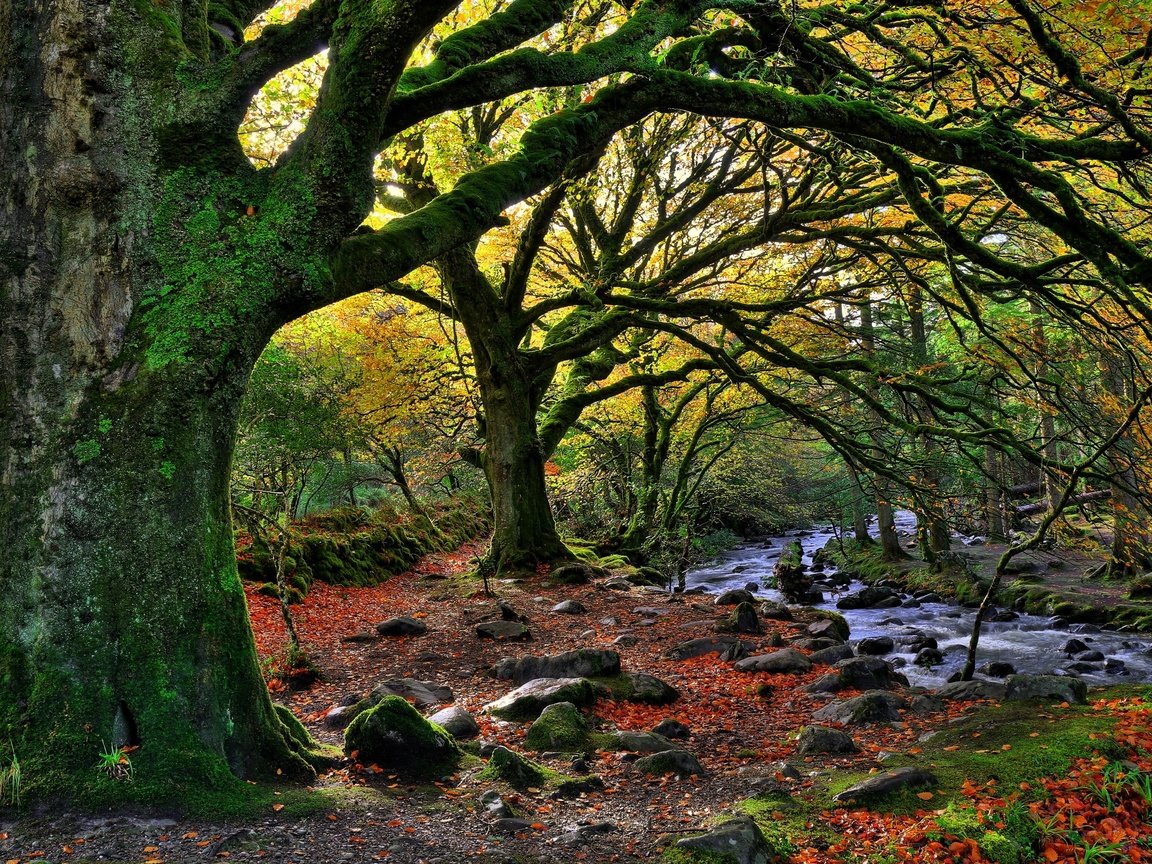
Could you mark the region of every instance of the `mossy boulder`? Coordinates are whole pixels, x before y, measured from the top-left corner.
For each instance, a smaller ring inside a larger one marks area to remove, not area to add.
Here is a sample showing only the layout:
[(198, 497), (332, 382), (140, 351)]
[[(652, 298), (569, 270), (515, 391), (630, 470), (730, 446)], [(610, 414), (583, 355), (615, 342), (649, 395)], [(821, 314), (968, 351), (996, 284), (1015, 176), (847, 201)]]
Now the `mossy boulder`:
[(555, 773), (503, 746), (497, 746), (493, 752), (485, 769), (478, 776), (479, 780), (502, 781), (517, 788), (544, 786)]
[(592, 727), (576, 706), (569, 702), (561, 702), (546, 706), (537, 719), (533, 722), (526, 735), (524, 743), (527, 748), (537, 751), (552, 750), (564, 752), (582, 752), (589, 748)]
[(356, 752), (358, 761), (364, 764), (375, 764), (422, 776), (441, 774), (454, 769), (461, 755), (461, 751), (451, 736), (443, 729), (429, 722), (405, 700), (397, 696), (386, 696), (374, 707), (361, 712), (346, 729), (344, 751), (349, 754)]
[(617, 675), (592, 679), (597, 695), (617, 701), (626, 701), (654, 705), (667, 705), (677, 700), (680, 694), (677, 689), (655, 676), (645, 673), (622, 673)]

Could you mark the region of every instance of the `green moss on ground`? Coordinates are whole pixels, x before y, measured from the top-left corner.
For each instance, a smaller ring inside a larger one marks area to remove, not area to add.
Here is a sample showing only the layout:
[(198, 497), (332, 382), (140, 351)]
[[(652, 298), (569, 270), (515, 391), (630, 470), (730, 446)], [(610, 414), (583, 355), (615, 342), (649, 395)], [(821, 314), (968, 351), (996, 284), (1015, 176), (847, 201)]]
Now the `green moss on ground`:
[[(1042, 701), (990, 704), (958, 722), (949, 724), (918, 745), (920, 752), (896, 754), (884, 761), (883, 770), (911, 766), (932, 770), (939, 782), (930, 806), (944, 811), (939, 831), (976, 840), (989, 860), (1013, 864), (1029, 859), (1037, 831), (1027, 812), (1026, 803), (1045, 794), (1039, 780), (1047, 776), (1063, 777), (1074, 760), (1097, 752), (1108, 759), (1121, 757), (1124, 751), (1113, 739), (1116, 717), (1087, 706), (1064, 706)], [(779, 850), (836, 841), (834, 832), (819, 819), (821, 813), (840, 806), (832, 796), (869, 777), (868, 771), (837, 772), (825, 782), (792, 797), (782, 794), (757, 796), (740, 803), (736, 808), (754, 819), (771, 843)], [(966, 781), (979, 789), (992, 783), (995, 788), (1014, 791), (1023, 788), (1018, 805), (1011, 805), (997, 816), (1003, 828), (980, 823), (961, 791)], [(910, 789), (868, 799), (869, 810), (908, 816), (924, 809), (926, 803), (916, 795), (922, 789)], [(1113, 686), (1098, 695), (1110, 700), (1138, 695), (1152, 699), (1152, 686)]]

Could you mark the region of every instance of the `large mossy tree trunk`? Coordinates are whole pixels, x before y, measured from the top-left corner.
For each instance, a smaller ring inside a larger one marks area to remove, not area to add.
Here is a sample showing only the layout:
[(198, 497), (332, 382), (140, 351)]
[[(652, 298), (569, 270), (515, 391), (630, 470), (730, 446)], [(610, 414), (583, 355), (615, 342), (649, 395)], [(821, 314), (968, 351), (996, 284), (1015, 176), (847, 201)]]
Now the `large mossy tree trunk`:
[[(370, 158), (343, 176), (326, 169), (358, 144), (367, 153), (380, 131), (344, 126), (332, 135), (318, 122), (302, 137), (292, 163), (257, 173), (241, 150), (236, 131), (257, 79), (318, 50), (312, 39), (278, 42), (280, 53), (255, 53), (254, 68), (228, 67), (237, 54), (214, 55), (204, 2), (165, 4), (60, 0), (19, 10), (0, 2), (0, 303), (0, 670), (0, 736), (20, 760), (27, 795), (60, 795), (85, 801), (126, 797), (153, 802), (183, 798), (182, 790), (227, 789), (241, 777), (312, 775), (302, 727), (271, 702), (262, 678), (234, 556), (228, 485), (240, 399), (260, 350), (281, 323), (341, 296), (327, 265), (372, 206)], [(449, 4), (440, 2), (398, 20), (389, 49), (373, 56), (382, 77), (398, 78), (413, 46)], [(101, 750), (133, 745), (134, 783), (118, 783), (95, 769)], [(344, 33), (330, 42), (332, 69), (345, 68), (352, 36)], [(347, 98), (347, 73), (326, 91)], [(327, 5), (308, 22), (326, 24)]]
[[(140, 65), (164, 53), (130, 10), (66, 0), (39, 14), (0, 20), (0, 173), (6, 178), (0, 212), (0, 470), (0, 736), (13, 743), (29, 791), (85, 796), (104, 779), (93, 767), (102, 748), (134, 745), (135, 796), (148, 798), (173, 782), (219, 786), (227, 777), (311, 773), (301, 748), (276, 715), (260, 672), (234, 555), (227, 489), (238, 405), (250, 368), (275, 324), (273, 316), (252, 316), (241, 326), (220, 261), (242, 237), (225, 229), (230, 213), (247, 213), (234, 171), (171, 171), (155, 131), (160, 86)], [(177, 285), (190, 290), (183, 305), (167, 306), (163, 298)], [(248, 167), (236, 144), (223, 158)], [(269, 274), (250, 286), (257, 291), (278, 277)]]

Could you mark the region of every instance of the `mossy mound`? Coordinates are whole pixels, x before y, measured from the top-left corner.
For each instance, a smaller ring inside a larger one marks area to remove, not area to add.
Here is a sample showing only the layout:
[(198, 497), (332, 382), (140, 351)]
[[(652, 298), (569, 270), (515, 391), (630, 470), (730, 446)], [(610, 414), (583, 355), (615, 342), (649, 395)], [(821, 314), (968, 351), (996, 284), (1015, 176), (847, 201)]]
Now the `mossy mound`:
[[(435, 513), (433, 519), (399, 514), (387, 507), (371, 512), (356, 508), (339, 508), (293, 524), (284, 562), (290, 602), (297, 602), (305, 596), (314, 580), (342, 586), (373, 586), (409, 569), (426, 553), (456, 549), (465, 542), (488, 531), (490, 527), (490, 515), (485, 504), (476, 499), (460, 498)], [(263, 540), (242, 535), (237, 545), (238, 568), (242, 579), (262, 583), (261, 592), (275, 596), (275, 555)]]
[(385, 696), (377, 705), (362, 712), (353, 720), (346, 730), (344, 749), (347, 754), (357, 753), (355, 759), (364, 764), (376, 764), (420, 776), (429, 776), (451, 771), (459, 761), (461, 752), (453, 738), (443, 729), (429, 722), (405, 700), (397, 696)]
[(485, 769), (477, 775), (478, 779), (504, 782), (516, 788), (539, 787), (546, 785), (550, 782), (557, 782), (562, 779), (561, 775), (520, 755), (505, 747), (497, 746), (493, 752)]
[(526, 747), (535, 751), (554, 750), (564, 752), (582, 752), (589, 748), (591, 735), (591, 725), (575, 705), (569, 702), (560, 702), (547, 706), (528, 730), (524, 742)]

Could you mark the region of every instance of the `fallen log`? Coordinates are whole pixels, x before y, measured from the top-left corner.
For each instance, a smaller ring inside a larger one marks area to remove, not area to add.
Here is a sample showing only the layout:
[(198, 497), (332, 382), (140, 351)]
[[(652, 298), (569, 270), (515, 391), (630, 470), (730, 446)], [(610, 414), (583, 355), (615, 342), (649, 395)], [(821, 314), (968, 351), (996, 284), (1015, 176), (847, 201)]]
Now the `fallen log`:
[[(1111, 490), (1099, 490), (1082, 493), (1071, 497), (1067, 500), (1067, 505), (1071, 506), (1109, 499), (1112, 494)], [(1047, 502), (1015, 506), (1014, 512), (1017, 517), (1029, 516), (1043, 513), (1048, 510), (1049, 506)]]

